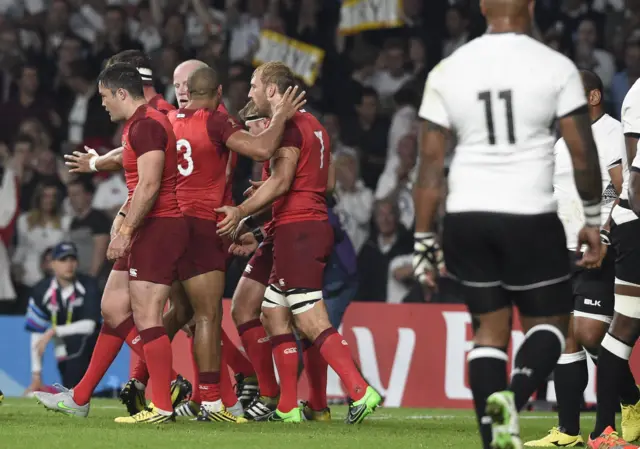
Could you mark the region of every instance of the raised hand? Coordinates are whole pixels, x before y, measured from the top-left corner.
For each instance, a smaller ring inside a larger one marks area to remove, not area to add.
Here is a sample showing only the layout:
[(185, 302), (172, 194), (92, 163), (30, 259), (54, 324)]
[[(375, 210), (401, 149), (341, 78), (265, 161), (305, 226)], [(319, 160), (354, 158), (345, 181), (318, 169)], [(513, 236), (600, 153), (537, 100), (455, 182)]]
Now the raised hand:
[(75, 151), (71, 154), (65, 154), (64, 157), (66, 161), (64, 165), (70, 167), (70, 173), (92, 173), (93, 171), (90, 164), (91, 160), (95, 157), (97, 158), (98, 154), (95, 150), (85, 146), (84, 148), (86, 152)]
[(287, 120), (292, 118), (296, 112), (306, 104), (305, 96), (307, 92), (303, 91), (296, 96), (298, 89), (298, 85), (293, 87), (289, 87), (283, 95), (279, 103), (275, 105), (273, 111), (274, 115), (279, 114), (284, 115)]

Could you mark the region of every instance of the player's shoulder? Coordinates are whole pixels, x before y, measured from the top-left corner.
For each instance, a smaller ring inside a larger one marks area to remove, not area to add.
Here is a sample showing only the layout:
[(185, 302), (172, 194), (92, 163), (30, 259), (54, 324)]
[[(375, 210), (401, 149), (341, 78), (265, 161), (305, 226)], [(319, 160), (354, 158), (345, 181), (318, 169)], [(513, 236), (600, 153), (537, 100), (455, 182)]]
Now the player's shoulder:
[(606, 134), (617, 134), (622, 135), (623, 131), (623, 127), (622, 123), (610, 115), (605, 113), (596, 123), (596, 125), (600, 125), (600, 127), (604, 130)]
[(623, 101), (622, 111), (624, 115), (625, 110), (632, 107), (636, 108), (640, 107), (640, 79), (635, 81), (627, 93)]

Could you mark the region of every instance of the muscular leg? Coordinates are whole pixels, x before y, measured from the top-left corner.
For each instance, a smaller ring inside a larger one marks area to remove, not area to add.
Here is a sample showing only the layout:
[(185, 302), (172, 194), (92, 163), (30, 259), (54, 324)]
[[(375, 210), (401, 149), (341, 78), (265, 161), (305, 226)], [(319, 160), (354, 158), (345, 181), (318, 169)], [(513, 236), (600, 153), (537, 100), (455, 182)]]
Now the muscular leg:
[[(566, 341), (565, 351), (560, 357), (554, 372), (554, 383), (557, 400), (559, 425), (563, 433), (573, 436), (579, 435), (580, 427), (580, 409), (582, 404), (584, 392), (588, 382), (587, 360), (581, 339), (587, 342), (591, 342), (597, 335), (600, 324), (606, 324), (582, 317), (572, 317), (570, 323)], [(604, 334), (604, 333), (600, 333), (600, 340)], [(595, 347), (599, 347), (599, 340)]]
[(630, 373), (628, 362), (634, 345), (640, 334), (640, 285), (624, 285), (616, 283), (615, 290), (615, 310), (613, 319), (608, 331), (602, 342), (598, 360), (597, 383), (597, 410), (596, 425), (591, 437), (596, 438), (609, 426), (615, 429), (615, 415), (618, 401), (621, 391), (620, 387), (621, 379), (628, 384)]
[[(163, 315), (163, 324), (170, 340), (172, 340), (176, 333), (186, 325), (193, 316), (193, 310), (180, 283), (175, 281), (171, 288), (170, 296), (171, 308)], [(143, 385), (138, 387), (142, 389), (147, 385), (149, 377), (148, 369), (143, 358), (138, 358), (131, 377)], [(177, 373), (172, 369), (172, 379), (176, 379)]]
[(133, 343), (135, 339), (130, 336), (136, 332), (131, 317), (131, 307), (128, 284), (128, 271), (111, 271), (103, 294), (101, 306), (104, 320), (88, 369), (80, 382), (74, 389), (74, 401), (79, 405), (87, 404), (94, 390), (119, 352), (122, 344), (126, 341), (135, 347), (140, 346)]
[[(491, 419), (485, 413), (487, 399), (491, 394), (506, 389), (507, 385), (506, 366), (508, 358), (506, 351), (509, 342), (511, 330), (512, 310), (510, 306), (498, 308), (494, 311), (482, 313), (474, 313), (473, 307), (470, 309), (475, 328), (474, 341), (474, 346), (467, 356), (470, 386), (472, 391), (477, 419), (484, 448), (488, 449), (492, 439)], [(502, 298), (504, 292), (499, 288), (489, 287), (482, 289), (470, 289), (469, 295), (476, 298), (478, 304), (486, 303), (490, 304), (494, 301), (480, 301), (483, 295)], [(504, 303), (503, 299), (500, 303)]]
[(261, 396), (273, 398), (279, 395), (279, 387), (275, 375), (271, 347), (267, 334), (260, 320), (261, 306), (266, 289), (265, 285), (247, 277), (241, 277), (233, 296), (231, 313), (247, 355), (256, 373)]
[(278, 404), (278, 410), (283, 413), (287, 413), (297, 407), (298, 356), (296, 342), (290, 320), (290, 312), (283, 294), (280, 290), (273, 286), (269, 286), (266, 290), (262, 307), (262, 322), (271, 340), (273, 355), (280, 379), (280, 398)]
[(194, 309), (195, 332), (194, 337), (194, 350), (199, 371), (198, 375), (199, 379), (201, 399), (205, 405), (210, 405), (220, 400), (220, 359), (221, 349), (220, 345), (221, 321), (220, 305), (224, 287), (224, 271), (214, 271), (193, 277), (182, 283)]
[(143, 281), (129, 281), (129, 288), (134, 320), (144, 344), (145, 359), (149, 370), (153, 391), (152, 399), (158, 413), (163, 414), (171, 414), (173, 410), (170, 391), (172, 364), (172, 356), (171, 345), (162, 321), (164, 307), (170, 292), (170, 286)]
[[(321, 298), (321, 292), (293, 293), (286, 296), (292, 311), (296, 327), (300, 329), (314, 345), (322, 356), (338, 375), (344, 384), (351, 399), (355, 401), (362, 399), (365, 395), (368, 385), (356, 367), (350, 350), (344, 339), (330, 323), (324, 302)], [(316, 302), (308, 303), (313, 298), (319, 298)], [(295, 305), (308, 304), (299, 307)]]

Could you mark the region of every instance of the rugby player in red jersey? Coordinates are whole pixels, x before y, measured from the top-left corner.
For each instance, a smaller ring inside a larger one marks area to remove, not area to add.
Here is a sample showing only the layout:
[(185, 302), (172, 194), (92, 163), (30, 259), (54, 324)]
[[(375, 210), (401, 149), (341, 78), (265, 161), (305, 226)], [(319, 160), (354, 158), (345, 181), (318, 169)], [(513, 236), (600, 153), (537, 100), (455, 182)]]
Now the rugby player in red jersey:
[[(297, 349), (290, 321), (291, 313), (295, 325), (315, 346), (344, 383), (351, 399), (346, 423), (359, 423), (381, 403), (381, 397), (363, 378), (356, 367), (347, 344), (340, 334), (330, 325), (322, 299), (323, 271), (332, 247), (333, 232), (328, 222), (325, 194), (329, 175), (330, 152), (327, 132), (313, 115), (300, 111), (288, 122), (279, 148), (271, 159), (272, 174), (247, 200), (237, 207), (225, 206), (216, 211), (227, 215), (219, 224), (219, 235), (233, 235), (240, 221), (273, 203), (273, 267), (262, 307), (265, 327), (270, 335), (274, 357), (280, 378), (280, 397), (277, 408), (269, 417), (269, 421), (302, 422), (302, 413), (297, 404), (297, 378), (298, 358)], [(257, 68), (252, 77), (250, 96), (261, 113), (271, 115), (272, 105), (278, 102), (285, 91), (294, 84), (293, 74), (287, 66), (279, 62), (269, 62)]]
[[(180, 211), (175, 193), (177, 154), (175, 136), (170, 123), (164, 114), (148, 106), (144, 97), (142, 81), (136, 69), (132, 65), (116, 63), (104, 69), (98, 79), (99, 91), (104, 106), (114, 121), (126, 120), (123, 135), (122, 163), (129, 192), (128, 200), (119, 213), (124, 218), (111, 241), (106, 255), (109, 259), (119, 261), (112, 271), (106, 286), (101, 306), (105, 322), (98, 339), (89, 368), (76, 388), (56, 394), (39, 393), (36, 398), (49, 409), (79, 416), (87, 416), (91, 393), (119, 351), (122, 344), (134, 335), (130, 344), (133, 348), (142, 340), (144, 357), (148, 363), (151, 381), (155, 386), (153, 393), (153, 406), (133, 416), (115, 419), (120, 423), (163, 423), (174, 419), (173, 407), (170, 394), (172, 356), (170, 342), (162, 323), (162, 314), (172, 283), (177, 277), (177, 264), (185, 250), (188, 238), (188, 228)], [(135, 335), (135, 328), (139, 329), (139, 335)]]
[[(271, 221), (256, 229), (240, 236), (237, 243), (232, 244), (229, 250), (232, 254), (243, 257), (252, 256), (234, 292), (232, 307), (232, 315), (246, 351), (256, 371), (259, 382), (260, 397), (255, 399), (245, 410), (245, 418), (258, 421), (266, 418), (277, 406), (279, 389), (273, 366), (271, 346), (260, 320), (261, 305), (268, 282), (273, 263), (273, 242), (271, 230)], [(326, 396), (327, 382), (327, 363), (319, 352), (307, 339), (302, 339), (304, 366), (309, 382), (309, 400), (304, 404), (303, 412), (307, 420), (326, 421), (332, 419)], [(239, 114), (251, 132), (257, 134), (261, 132), (268, 122), (268, 118), (259, 114), (251, 100)], [(255, 183), (245, 192), (245, 196), (251, 196), (256, 188), (270, 176), (269, 160), (263, 164), (261, 182)], [(327, 187), (327, 192), (333, 191), (335, 178), (331, 165)], [(274, 168), (279, 169), (277, 163)]]
[[(76, 152), (65, 156), (72, 172), (113, 171), (122, 169), (122, 146), (99, 157), (93, 149), (85, 148), (88, 153)], [(134, 65), (145, 82), (145, 98), (166, 112), (176, 109), (164, 100), (154, 89), (150, 61), (141, 51), (129, 50), (120, 53), (111, 58), (107, 65), (117, 62), (124, 62)], [(133, 372), (132, 378), (121, 391), (120, 398), (132, 415), (138, 413), (146, 406), (145, 389), (148, 379), (148, 372), (143, 359), (139, 358)], [(252, 384), (255, 374), (251, 365), (223, 331), (222, 337), (224, 344), (223, 361), (231, 367), (233, 371), (241, 376), (238, 389), (244, 394), (258, 389)], [(188, 97), (186, 85), (189, 74), (199, 67), (208, 67), (204, 62), (196, 60), (188, 60), (177, 66), (174, 72), (174, 85), (177, 98), (180, 104), (186, 104)], [(193, 391), (191, 385), (187, 380), (173, 372), (172, 395), (177, 414), (181, 415), (188, 411), (182, 405), (188, 405), (188, 401), (178, 406)], [(165, 322), (169, 337), (172, 338), (179, 329), (175, 325), (177, 314), (184, 315), (185, 311), (184, 307), (180, 308), (178, 298), (185, 298), (180, 290), (173, 292), (172, 304), (178, 306), (168, 312)], [(232, 392), (233, 387), (230, 380), (225, 378), (222, 386), (225, 393)], [(230, 173), (237, 162), (237, 155), (233, 153), (228, 167)], [(231, 204), (231, 176), (225, 198), (228, 201), (224, 204)], [(218, 107), (219, 111), (227, 113), (222, 102)], [(230, 408), (237, 400), (233, 403), (225, 402)], [(231, 396), (227, 393), (224, 397), (230, 400)], [(116, 222), (122, 219), (118, 216)], [(196, 399), (198, 389), (196, 385)], [(223, 375), (228, 373), (223, 370)]]

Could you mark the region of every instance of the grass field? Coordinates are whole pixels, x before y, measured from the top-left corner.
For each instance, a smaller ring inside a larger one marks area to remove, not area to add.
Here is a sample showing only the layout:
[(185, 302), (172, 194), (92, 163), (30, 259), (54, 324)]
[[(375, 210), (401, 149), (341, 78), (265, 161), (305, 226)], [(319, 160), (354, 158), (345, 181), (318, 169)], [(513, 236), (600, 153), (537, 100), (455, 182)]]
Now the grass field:
[[(193, 422), (180, 417), (175, 424), (156, 426), (130, 426), (113, 423), (113, 418), (122, 415), (124, 408), (115, 400), (93, 400), (90, 418), (81, 419), (48, 412), (33, 399), (6, 399), (0, 410), (0, 449), (58, 448), (69, 449), (118, 449), (133, 448), (168, 449), (197, 448), (196, 444), (217, 449), (286, 449), (296, 447), (304, 449), (378, 448), (393, 449), (434, 448), (470, 449), (480, 447), (474, 417), (471, 411), (420, 409), (380, 409), (360, 426), (347, 426), (342, 422), (346, 407), (332, 408), (334, 423), (305, 423), (298, 425), (255, 423), (232, 425)], [(551, 426), (556, 425), (556, 415), (548, 413), (525, 413), (522, 417), (522, 433), (525, 440), (544, 435)], [(590, 431), (594, 423), (594, 414), (585, 414), (582, 419), (583, 437)]]

